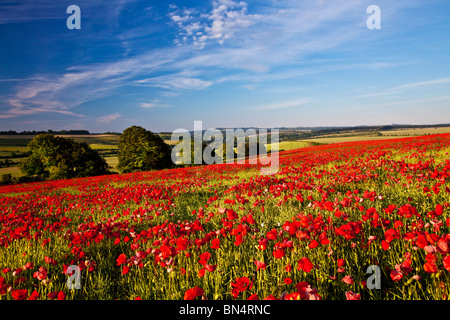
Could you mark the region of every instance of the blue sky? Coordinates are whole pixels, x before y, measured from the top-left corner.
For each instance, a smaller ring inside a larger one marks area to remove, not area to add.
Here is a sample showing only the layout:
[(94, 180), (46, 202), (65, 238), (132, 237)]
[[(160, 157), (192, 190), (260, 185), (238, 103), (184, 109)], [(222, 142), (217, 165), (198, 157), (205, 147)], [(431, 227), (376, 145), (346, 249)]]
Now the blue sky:
[[(193, 121), (202, 120), (204, 128), (235, 127), (351, 126), (400, 123), (417, 124), (450, 123), (450, 4), (448, 0), (419, 1), (415, 0), (312, 0), (182, 1), (128, 0), (86, 1), (0, 0), (0, 130), (86, 129), (92, 132), (121, 131), (132, 125), (139, 125), (156, 132), (174, 130), (178, 128), (193, 129)], [(66, 8), (75, 4), (81, 8), (81, 30), (68, 30)], [(365, 24), (370, 15), (366, 11), (370, 5), (378, 5), (381, 11), (381, 29), (369, 30)]]

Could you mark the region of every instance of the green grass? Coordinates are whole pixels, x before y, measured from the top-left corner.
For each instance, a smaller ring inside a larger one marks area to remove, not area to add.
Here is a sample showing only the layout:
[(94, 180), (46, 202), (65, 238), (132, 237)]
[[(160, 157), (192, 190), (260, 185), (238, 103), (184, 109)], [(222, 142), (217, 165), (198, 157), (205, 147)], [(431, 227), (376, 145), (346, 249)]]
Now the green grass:
[(406, 129), (395, 130), (385, 131), (381, 131), (380, 133), (387, 136), (415, 136), (426, 135), (439, 134), (450, 133), (450, 127), (437, 127), (435, 128), (428, 128)]
[(18, 177), (22, 176), (22, 174), (19, 167), (15, 166), (16, 167), (12, 167), (0, 168), (0, 176), (4, 174), (10, 174), (14, 177)]
[[(283, 150), (285, 151), (302, 148), (309, 147), (313, 145), (314, 145), (314, 143), (307, 141), (284, 141), (279, 143), (279, 150)], [(268, 152), (271, 151), (271, 145), (270, 144), (266, 146)]]
[(120, 172), (117, 169), (118, 161), (118, 157), (105, 157), (105, 159), (108, 164), (111, 168), (110, 170), (113, 172)]
[(90, 144), (90, 147), (95, 150), (112, 150), (110, 149), (117, 150), (118, 148), (118, 146), (117, 145), (99, 144)]

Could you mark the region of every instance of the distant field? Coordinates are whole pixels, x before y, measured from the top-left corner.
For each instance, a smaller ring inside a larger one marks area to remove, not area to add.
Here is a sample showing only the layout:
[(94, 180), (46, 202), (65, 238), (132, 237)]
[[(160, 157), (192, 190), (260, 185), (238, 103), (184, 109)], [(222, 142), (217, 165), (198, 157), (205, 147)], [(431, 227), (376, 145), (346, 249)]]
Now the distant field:
[(0, 176), (4, 174), (10, 174), (14, 177), (18, 177), (22, 176), (22, 174), (19, 168), (20, 167), (7, 167), (5, 168), (0, 168)]
[(353, 136), (342, 136), (317, 138), (311, 139), (306, 140), (306, 141), (311, 142), (315, 142), (321, 144), (328, 144), (339, 143), (350, 142), (361, 141), (380, 140), (393, 139), (397, 139), (400, 137), (398, 136), (376, 136), (360, 135), (357, 135)]
[(90, 144), (90, 147), (95, 150), (103, 150), (118, 149), (118, 145), (99, 144)]
[(70, 138), (78, 142), (85, 142), (91, 145), (100, 145), (117, 146), (119, 142), (120, 138), (120, 136), (118, 135), (114, 135), (103, 134), (99, 135), (57, 135), (66, 138)]
[(362, 141), (378, 140), (391, 139), (396, 139), (400, 137), (408, 137), (429, 135), (438, 134), (450, 133), (450, 127), (439, 127), (435, 128), (426, 128), (408, 129), (404, 129), (385, 131), (380, 131), (381, 136), (373, 133), (366, 133), (358, 132), (352, 135), (351, 133), (333, 134), (316, 138), (304, 140), (310, 142), (314, 142), (322, 144), (328, 144), (349, 142)]
[[(295, 141), (284, 141), (279, 143), (279, 150), (289, 151), (290, 150), (308, 147), (318, 144), (328, 144), (348, 142), (376, 140), (393, 139), (408, 136), (419, 136), (437, 134), (450, 133), (450, 127), (437, 127), (434, 128), (400, 129), (388, 131), (372, 132), (349, 132), (338, 134), (331, 134), (317, 138)], [(78, 142), (87, 142), (93, 149), (98, 150), (105, 159), (113, 172), (118, 172), (117, 167), (118, 162), (117, 153), (120, 136), (111, 134), (94, 134), (90, 135), (59, 135), (59, 136), (73, 139)], [(32, 139), (34, 135), (0, 135), (0, 157), (16, 162), (20, 162), (24, 159), (11, 157), (12, 153), (20, 155), (28, 151), (27, 145)], [(0, 168), (0, 175), (9, 173), (16, 177), (22, 176), (18, 166), (12, 167)], [(176, 141), (164, 140), (167, 144), (172, 145), (176, 143)], [(271, 150), (270, 145), (266, 145), (267, 151)]]
[[(302, 148), (309, 147), (313, 145), (314, 144), (313, 142), (305, 141), (284, 141), (279, 143), (279, 150), (283, 150), (285, 151)], [(270, 144), (265, 146), (268, 152), (271, 151), (271, 145)]]
[[(18, 146), (0, 145), (0, 157), (10, 157), (12, 153), (14, 153), (19, 154), (27, 152), (28, 148), (25, 146)], [(0, 142), (1, 144), (1, 139)]]
[(111, 168), (110, 171), (115, 172), (120, 172), (117, 169), (118, 161), (118, 157), (105, 157), (105, 159), (108, 164)]
[(381, 131), (380, 133), (387, 136), (416, 136), (434, 134), (439, 134), (450, 133), (450, 127), (437, 127), (435, 128), (429, 128), (407, 129), (403, 129), (387, 131)]

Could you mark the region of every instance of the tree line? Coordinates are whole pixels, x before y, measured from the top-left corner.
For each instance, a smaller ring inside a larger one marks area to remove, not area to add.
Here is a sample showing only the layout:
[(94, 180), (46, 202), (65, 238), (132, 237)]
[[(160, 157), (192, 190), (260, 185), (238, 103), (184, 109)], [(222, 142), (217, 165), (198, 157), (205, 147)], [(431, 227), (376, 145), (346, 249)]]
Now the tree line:
[[(66, 179), (112, 174), (106, 161), (97, 150), (92, 149), (87, 142), (77, 142), (70, 138), (61, 137), (47, 132), (36, 135), (28, 144), (28, 156), (20, 164), (20, 170), (25, 176), (17, 182)], [(167, 169), (182, 166), (188, 166), (192, 164), (174, 164), (172, 160), (172, 146), (168, 145), (159, 135), (138, 126), (133, 126), (128, 128), (121, 134), (118, 146), (118, 164), (117, 169), (122, 173)], [(10, 174), (1, 178), (0, 183), (5, 184), (14, 182)], [(245, 154), (249, 155), (249, 143), (247, 139), (244, 146)], [(194, 154), (200, 151), (194, 149), (194, 143), (192, 143), (191, 156), (194, 160)], [(200, 152), (204, 151), (207, 145), (203, 142)], [(226, 156), (224, 144), (224, 163)], [(236, 151), (232, 158), (237, 158)], [(259, 146), (260, 150), (265, 146)]]
[(30, 131), (24, 131), (18, 132), (13, 130), (10, 130), (6, 131), (0, 131), (0, 135), (33, 135), (49, 133), (51, 134), (68, 135), (88, 135), (91, 133), (87, 130), (67, 130), (55, 131), (51, 130), (43, 131), (34, 131), (36, 130)]

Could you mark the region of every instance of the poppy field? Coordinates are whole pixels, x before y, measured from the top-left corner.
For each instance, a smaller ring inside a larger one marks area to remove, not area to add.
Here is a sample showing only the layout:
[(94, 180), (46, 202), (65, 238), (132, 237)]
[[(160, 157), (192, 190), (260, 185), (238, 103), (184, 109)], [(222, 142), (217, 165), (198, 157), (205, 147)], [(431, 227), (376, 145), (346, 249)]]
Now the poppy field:
[[(261, 175), (259, 165), (241, 164), (221, 164), (148, 172), (141, 172), (6, 186), (0, 187), (0, 299), (75, 300), (180, 300), (184, 299), (231, 300), (263, 299), (304, 300), (407, 300), (418, 299), (447, 300), (450, 293), (450, 133), (410, 138), (345, 143), (309, 147), (280, 153), (280, 167), (276, 175)], [(68, 266), (78, 266), (80, 275), (80, 288), (67, 288)], [(379, 267), (381, 280), (379, 288), (369, 288), (369, 266)]]

